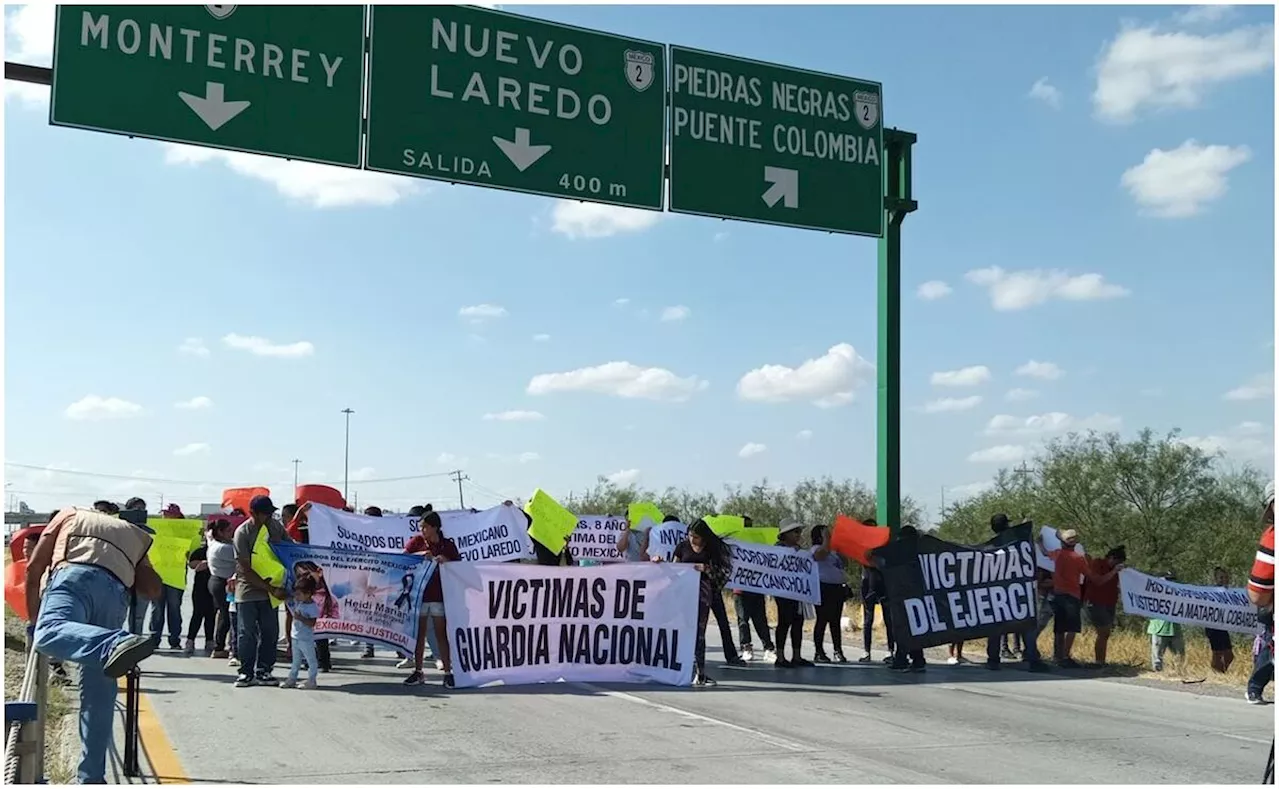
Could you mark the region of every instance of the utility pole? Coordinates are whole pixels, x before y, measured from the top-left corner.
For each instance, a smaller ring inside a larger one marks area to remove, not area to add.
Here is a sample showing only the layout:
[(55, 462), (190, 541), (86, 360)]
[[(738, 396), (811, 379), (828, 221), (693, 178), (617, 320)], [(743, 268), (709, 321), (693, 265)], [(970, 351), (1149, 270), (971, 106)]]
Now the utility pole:
[(1020, 466), (1014, 469), (1013, 473), (1019, 477), (1020, 484), (1024, 489), (1029, 484), (1028, 481), (1032, 471), (1027, 465), (1025, 459)]
[(882, 131), (885, 176), (884, 221), (883, 234), (878, 243), (877, 312), (878, 317), (877, 344), (877, 521), (896, 535), (901, 526), (901, 312), (902, 288), (901, 257), (901, 226), (907, 215), (919, 208), (912, 196), (912, 148), (917, 140), (917, 134), (893, 128), (886, 128)]
[(294, 466), (294, 478), (295, 498), (299, 480), (299, 471), (300, 459), (294, 459), (291, 461)]
[(464, 504), (462, 482), (465, 480), (469, 480), (469, 476), (465, 476), (461, 470), (456, 470), (451, 473), (451, 478), (458, 484), (459, 504), (459, 509), (466, 509)]
[(348, 407), (342, 410), (341, 413), (345, 414), (346, 420), (344, 457), (344, 476), (343, 499), (347, 500), (348, 494), (349, 472), (350, 416), (355, 412)]
[(945, 492), (945, 486), (940, 486), (940, 503), (939, 520), (945, 512), (946, 503)]

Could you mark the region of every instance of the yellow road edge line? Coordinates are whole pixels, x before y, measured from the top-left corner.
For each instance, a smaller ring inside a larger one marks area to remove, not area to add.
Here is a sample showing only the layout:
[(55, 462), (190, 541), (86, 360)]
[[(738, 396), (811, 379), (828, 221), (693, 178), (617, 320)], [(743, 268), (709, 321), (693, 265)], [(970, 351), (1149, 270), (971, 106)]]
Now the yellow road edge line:
[[(167, 734), (155, 713), (145, 692), (140, 692), (138, 710), (139, 745), (146, 755), (156, 782), (162, 784), (187, 784), (191, 782)], [(121, 691), (126, 690), (125, 678), (121, 678), (119, 684)]]

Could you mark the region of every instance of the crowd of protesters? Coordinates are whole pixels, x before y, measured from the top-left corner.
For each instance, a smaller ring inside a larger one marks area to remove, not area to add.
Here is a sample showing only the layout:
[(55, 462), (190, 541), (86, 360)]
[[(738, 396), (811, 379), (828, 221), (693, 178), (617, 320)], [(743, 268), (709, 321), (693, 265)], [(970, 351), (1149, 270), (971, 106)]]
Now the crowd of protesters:
[[(236, 670), (235, 687), (280, 685), (273, 672), (281, 646), (290, 667), (284, 686), (315, 688), (318, 673), (332, 671), (331, 643), (315, 637), (314, 624), (337, 604), (311, 577), (298, 578), (289, 591), (253, 570), (253, 551), (263, 529), (269, 542), (308, 542), (308, 504), (278, 509), (267, 495), (251, 499), (247, 514), (236, 511), (208, 519), (199, 546), (188, 555), (194, 614), (183, 637), (181, 603), (185, 589), (165, 585), (146, 557), (155, 533), (146, 523), (146, 503), (135, 497), (122, 508), (102, 500), (91, 509), (66, 508), (53, 514), (42, 531), (28, 532), (22, 549), (27, 562), (25, 592), (30, 610), (38, 613), (30, 631), (32, 645), (60, 666), (61, 661), (79, 663), (82, 755), (77, 777), (81, 783), (103, 783), (106, 752), (111, 743), (116, 681), (162, 645), (166, 624), (170, 649), (193, 657), (197, 637), (203, 635), (203, 656), (227, 660)], [(846, 663), (842, 640), (845, 603), (856, 595), (847, 583), (845, 560), (831, 549), (832, 529), (822, 524), (808, 528), (809, 548), (803, 548), (804, 525), (792, 522), (778, 528), (777, 545), (810, 552), (818, 566), (821, 597), (817, 606), (774, 597), (776, 625), (769, 629), (765, 596), (745, 591), (732, 594), (738, 629), (736, 643), (724, 601), (730, 566), (730, 548), (703, 519), (697, 519), (670, 559), (700, 572), (694, 676), (697, 687), (716, 684), (707, 671), (705, 629), (715, 615), (727, 666), (744, 666), (756, 659), (751, 629), (760, 639), (764, 660), (781, 670), (814, 666), (802, 653), (805, 619), (812, 619), (815, 661)], [(1098, 559), (1076, 552), (1078, 535), (1068, 528), (1058, 534), (1062, 547), (1046, 551), (1056, 569), (1038, 573), (1039, 616), (1031, 629), (988, 638), (986, 668), (999, 671), (1003, 659), (1022, 658), (1033, 673), (1050, 670), (1038, 651), (1037, 638), (1051, 620), (1054, 624), (1053, 661), (1062, 668), (1077, 667), (1071, 648), (1086, 616), (1096, 631), (1095, 660), (1104, 665), (1118, 598), (1118, 575), (1125, 566), (1125, 548), (1117, 546)], [(1267, 486), (1263, 532), (1247, 590), (1268, 629), (1254, 640), (1254, 671), (1245, 694), (1250, 703), (1262, 703), (1262, 690), (1273, 677), (1274, 484)], [(446, 687), (453, 687), (442, 584), (436, 572), (424, 589), (414, 655), (402, 654), (398, 668), (411, 669), (405, 685), (424, 683), (424, 661), (430, 653)], [(870, 566), (862, 574), (863, 651), (858, 663), (870, 663), (876, 605), (880, 607), (890, 653), (884, 660), (893, 671), (924, 672), (924, 650), (908, 651), (894, 641), (890, 605), (882, 573)], [(461, 560), (455, 543), (444, 535), (439, 514), (426, 504), (408, 513), (420, 519), (420, 532), (404, 549), (438, 563)], [(1178, 624), (1150, 620), (1153, 668), (1161, 671), (1165, 654), (1182, 655), (1184, 645)], [(647, 533), (625, 531), (617, 546), (628, 561), (662, 561), (647, 554)], [(1208, 630), (1214, 669), (1225, 673), (1234, 658), (1227, 634)], [(576, 564), (567, 547), (558, 555), (535, 541), (538, 565)], [(994, 533), (1010, 528), (1009, 518), (999, 513), (990, 520)], [(285, 637), (280, 639), (280, 615), (272, 599), (285, 602)], [(951, 662), (963, 662), (963, 643), (951, 644)], [(1218, 567), (1213, 582), (1223, 586), (1231, 579)], [(180, 510), (170, 506), (162, 515), (181, 519)], [(382, 511), (370, 506), (363, 514), (380, 518)], [(366, 644), (362, 657), (373, 658), (373, 644)]]

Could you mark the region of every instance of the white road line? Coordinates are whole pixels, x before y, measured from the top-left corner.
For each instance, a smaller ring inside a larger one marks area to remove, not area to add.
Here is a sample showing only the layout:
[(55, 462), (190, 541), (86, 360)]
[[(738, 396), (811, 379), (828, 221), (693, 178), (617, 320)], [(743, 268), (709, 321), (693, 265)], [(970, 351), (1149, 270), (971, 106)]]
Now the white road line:
[(585, 683), (573, 683), (604, 695), (672, 713), (687, 718), (697, 720), (741, 732), (778, 747), (795, 752), (811, 752), (816, 750), (809, 745), (769, 734), (765, 732), (644, 698), (627, 692), (610, 690)]

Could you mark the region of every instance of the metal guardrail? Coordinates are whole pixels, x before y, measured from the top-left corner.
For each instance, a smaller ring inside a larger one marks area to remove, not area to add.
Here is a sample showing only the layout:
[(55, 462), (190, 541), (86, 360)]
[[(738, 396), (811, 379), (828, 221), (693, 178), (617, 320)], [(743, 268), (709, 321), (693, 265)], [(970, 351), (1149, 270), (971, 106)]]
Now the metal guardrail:
[(45, 782), (45, 732), (48, 703), (49, 671), (49, 660), (28, 644), (28, 654), (22, 682), (17, 701), (5, 703), (6, 740), (5, 745), (5, 770), (4, 779), (6, 784), (37, 784)]

